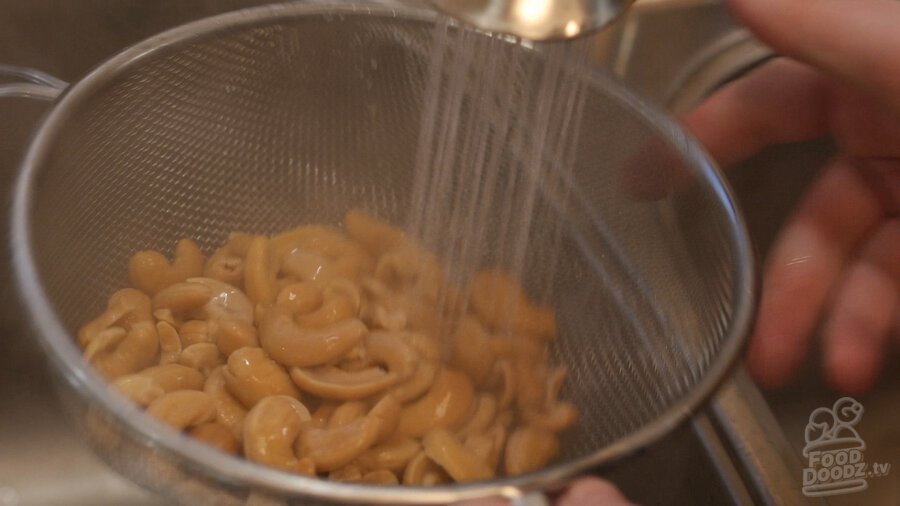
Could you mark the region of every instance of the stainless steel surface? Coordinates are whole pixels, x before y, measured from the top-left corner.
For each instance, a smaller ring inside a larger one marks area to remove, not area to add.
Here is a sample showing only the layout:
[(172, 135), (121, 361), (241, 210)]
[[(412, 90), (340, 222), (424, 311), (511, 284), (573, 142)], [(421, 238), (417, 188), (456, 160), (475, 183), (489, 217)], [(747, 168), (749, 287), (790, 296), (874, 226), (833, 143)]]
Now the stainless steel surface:
[(624, 12), (634, 0), (431, 0), (438, 8), (459, 19), (487, 31), (509, 34), (532, 40), (568, 39), (584, 35), (604, 27)]
[[(716, 172), (677, 129), (600, 75), (569, 74), (585, 81), (584, 129), (590, 136), (580, 142), (570, 184), (584, 192), (560, 216), (576, 229), (548, 294), (563, 325), (557, 358), (570, 367), (570, 396), (579, 406), (584, 420), (564, 444), (562, 463), (531, 475), (482, 484), (424, 489), (355, 486), (293, 476), (226, 458), (149, 420), (109, 392), (104, 382), (85, 367), (70, 334), (104, 304), (105, 295), (123, 284), (125, 262), (133, 250), (151, 248), (165, 251), (179, 237), (190, 236), (209, 249), (230, 231), (271, 232), (299, 222), (335, 222), (346, 209), (346, 200), (397, 223), (407, 210), (424, 64), (430, 39), (430, 12), (389, 4), (302, 4), (256, 10), (188, 26), (141, 44), (109, 61), (67, 92), (42, 126), (26, 159), (13, 211), (13, 242), (16, 276), (38, 336), (63, 375), (64, 403), (96, 451), (127, 476), (183, 502), (240, 500), (247, 491), (371, 503), (439, 502), (555, 486), (578, 471), (628, 455), (673, 428), (710, 393), (735, 358), (751, 316), (753, 279), (744, 229)], [(643, 162), (684, 173), (684, 187), (665, 188), (665, 200), (645, 200), (640, 181), (631, 195), (616, 188), (639, 152)], [(509, 44), (510, 60), (523, 65), (523, 104), (534, 100), (530, 77), (540, 66), (540, 54)], [(533, 259), (541, 260), (546, 242), (532, 242)], [(582, 312), (584, 299), (598, 305), (596, 314)], [(349, 150), (332, 142), (337, 138), (355, 139)], [(541, 263), (524, 271), (539, 276)], [(596, 132), (606, 130), (617, 134), (598, 138)], [(65, 263), (53, 251), (66, 250)]]

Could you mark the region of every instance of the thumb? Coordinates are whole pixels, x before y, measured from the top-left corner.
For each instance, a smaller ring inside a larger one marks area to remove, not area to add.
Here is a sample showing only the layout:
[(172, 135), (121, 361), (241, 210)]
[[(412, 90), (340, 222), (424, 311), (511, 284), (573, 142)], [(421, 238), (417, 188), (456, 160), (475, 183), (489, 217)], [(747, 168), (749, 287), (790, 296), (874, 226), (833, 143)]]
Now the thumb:
[(763, 41), (784, 55), (806, 62), (874, 94), (900, 114), (900, 22), (900, 2), (893, 0), (727, 0), (732, 12)]

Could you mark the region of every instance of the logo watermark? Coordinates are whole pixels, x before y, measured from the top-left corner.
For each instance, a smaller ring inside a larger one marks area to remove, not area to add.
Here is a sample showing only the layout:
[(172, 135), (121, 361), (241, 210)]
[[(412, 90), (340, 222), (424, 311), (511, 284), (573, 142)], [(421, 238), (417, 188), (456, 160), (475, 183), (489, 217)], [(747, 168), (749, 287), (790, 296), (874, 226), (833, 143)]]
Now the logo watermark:
[(849, 397), (844, 397), (837, 400), (831, 409), (824, 407), (818, 408), (811, 413), (805, 432), (805, 446), (802, 454), (808, 459), (808, 466), (803, 471), (803, 494), (812, 497), (837, 495), (862, 491), (868, 488), (867, 478), (886, 476), (892, 466), (888, 463), (874, 463), (870, 466), (864, 459), (865, 443), (855, 428), (863, 416), (864, 408), (858, 401)]

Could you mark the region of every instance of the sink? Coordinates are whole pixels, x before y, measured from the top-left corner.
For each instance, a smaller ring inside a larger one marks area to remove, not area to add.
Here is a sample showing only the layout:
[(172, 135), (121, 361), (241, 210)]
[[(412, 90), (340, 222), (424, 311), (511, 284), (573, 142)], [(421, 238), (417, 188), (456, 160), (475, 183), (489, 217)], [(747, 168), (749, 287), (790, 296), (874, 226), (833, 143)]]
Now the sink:
[[(780, 391), (761, 393), (739, 368), (705, 409), (658, 443), (617, 465), (594, 472), (615, 481), (633, 501), (649, 505), (825, 504), (801, 495), (803, 428), (812, 409), (830, 405), (840, 396), (824, 387), (815, 367), (809, 366), (795, 385)], [(57, 406), (43, 355), (28, 332), (13, 289), (7, 248), (0, 255), (0, 326), (4, 336), (0, 346), (0, 506), (68, 504), (167, 504), (166, 498), (144, 490), (119, 477), (91, 453)], [(768, 58), (769, 52), (736, 27), (717, 1), (640, 0), (632, 11), (597, 39), (599, 62), (648, 99), (675, 112), (682, 111), (722, 84)], [(35, 2), (28, 0), (0, 0), (0, 62), (39, 68), (68, 81), (76, 80), (93, 66), (128, 45), (167, 28), (213, 14), (269, 2), (249, 0), (81, 0), (77, 2)], [(780, 223), (832, 148), (824, 141), (771, 149), (727, 173), (743, 208), (757, 248), (764, 256)], [(900, 423), (900, 368), (895, 367), (872, 394), (860, 399), (867, 411), (859, 429), (868, 444), (867, 459), (886, 463), (900, 455)], [(0, 183), (4, 200), (2, 223), (6, 225), (10, 186), (31, 133), (48, 106), (21, 100), (1, 100), (0, 105)], [(869, 491), (828, 500), (827, 504), (900, 504), (899, 470), (885, 478), (870, 480)]]

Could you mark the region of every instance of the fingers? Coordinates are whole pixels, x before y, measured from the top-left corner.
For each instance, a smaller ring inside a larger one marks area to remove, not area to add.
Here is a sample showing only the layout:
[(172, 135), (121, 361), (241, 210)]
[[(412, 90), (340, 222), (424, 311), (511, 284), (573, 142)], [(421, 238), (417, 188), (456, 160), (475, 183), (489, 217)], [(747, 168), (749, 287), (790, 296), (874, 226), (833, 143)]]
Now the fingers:
[(758, 37), (781, 53), (812, 64), (866, 89), (882, 99), (896, 111), (900, 112), (900, 52), (900, 2), (893, 0), (728, 0), (731, 9)]
[(710, 154), (722, 166), (728, 166), (748, 158), (768, 145), (814, 139), (827, 133), (829, 127), (828, 106), (829, 84), (822, 79), (817, 71), (803, 64), (779, 58), (767, 64), (741, 79), (723, 88), (683, 118), (682, 122), (707, 149)]
[[(574, 481), (562, 496), (555, 502), (553, 506), (632, 506), (616, 488), (612, 483), (596, 478), (584, 478)], [(510, 502), (504, 499), (485, 499), (458, 503), (454, 506), (510, 506)]]
[(577, 481), (572, 484), (567, 492), (557, 501), (556, 506), (629, 506), (631, 505), (617, 489), (609, 482), (593, 478), (585, 478)]
[(849, 271), (841, 285), (832, 311), (824, 329), (825, 348), (824, 365), (826, 376), (835, 388), (848, 394), (857, 395), (865, 392), (873, 385), (883, 365), (885, 348), (900, 306), (900, 219), (894, 219), (883, 224), (868, 242), (862, 258)]
[(830, 165), (804, 198), (799, 208), (779, 237), (767, 263), (757, 321), (747, 357), (748, 368), (757, 381), (768, 388), (784, 385), (808, 351), (812, 332), (820, 318), (828, 296), (852, 253), (884, 215), (880, 202), (859, 172), (845, 159), (839, 159)]

